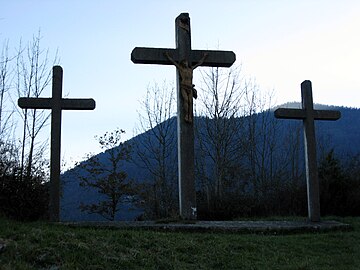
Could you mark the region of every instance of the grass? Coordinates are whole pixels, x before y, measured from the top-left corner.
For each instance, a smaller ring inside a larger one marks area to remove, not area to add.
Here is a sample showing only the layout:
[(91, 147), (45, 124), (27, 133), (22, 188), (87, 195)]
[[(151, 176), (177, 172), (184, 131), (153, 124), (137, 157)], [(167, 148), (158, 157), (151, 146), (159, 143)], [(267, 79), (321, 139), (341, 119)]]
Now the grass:
[[(140, 230), (131, 230), (88, 228), (72, 228), (62, 225), (41, 222), (29, 223), (20, 223), (0, 218), (0, 269), (149, 269), (296, 269), (300, 270), (311, 269), (360, 269), (360, 217), (340, 219), (340, 221), (348, 223), (354, 227), (353, 231), (344, 232), (340, 231), (324, 233), (285, 235), (266, 235), (244, 234), (159, 232)], [(5, 243), (5, 247), (1, 252), (1, 243)]]

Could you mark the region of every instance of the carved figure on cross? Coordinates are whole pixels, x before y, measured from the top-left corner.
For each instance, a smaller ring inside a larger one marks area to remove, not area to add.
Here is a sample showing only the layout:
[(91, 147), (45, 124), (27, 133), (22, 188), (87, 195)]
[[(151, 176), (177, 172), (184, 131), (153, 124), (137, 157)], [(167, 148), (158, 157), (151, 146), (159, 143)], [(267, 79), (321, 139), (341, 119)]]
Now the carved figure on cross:
[(204, 53), (204, 55), (197, 64), (193, 66), (189, 65), (188, 60), (184, 59), (178, 63), (172, 58), (168, 52), (166, 52), (165, 55), (169, 60), (171, 62), (176, 66), (179, 72), (180, 76), (180, 89), (182, 97), (184, 100), (184, 106), (185, 114), (184, 118), (187, 123), (192, 123), (193, 119), (193, 98), (196, 99), (197, 97), (197, 92), (193, 83), (193, 70), (202, 65), (204, 61), (208, 55), (208, 53)]

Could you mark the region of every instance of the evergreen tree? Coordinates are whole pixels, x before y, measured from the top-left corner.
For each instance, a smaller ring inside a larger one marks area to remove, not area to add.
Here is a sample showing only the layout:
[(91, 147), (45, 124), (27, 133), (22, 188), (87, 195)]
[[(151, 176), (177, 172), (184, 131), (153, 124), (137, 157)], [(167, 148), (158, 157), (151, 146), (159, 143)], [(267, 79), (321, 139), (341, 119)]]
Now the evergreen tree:
[(348, 196), (350, 188), (349, 183), (349, 178), (344, 171), (340, 162), (335, 156), (333, 150), (331, 150), (320, 163), (319, 170), (320, 189), (321, 211), (321, 215), (338, 215), (342, 216), (347, 214)]

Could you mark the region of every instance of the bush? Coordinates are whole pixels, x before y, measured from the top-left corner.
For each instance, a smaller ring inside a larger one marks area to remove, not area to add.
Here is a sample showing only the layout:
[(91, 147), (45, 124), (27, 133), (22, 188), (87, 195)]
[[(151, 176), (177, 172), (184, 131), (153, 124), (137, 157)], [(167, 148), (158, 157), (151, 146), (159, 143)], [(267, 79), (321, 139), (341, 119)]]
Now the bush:
[(4, 175), (0, 178), (0, 212), (6, 216), (13, 219), (23, 221), (33, 221), (38, 219), (47, 217), (48, 203), (49, 199), (48, 192), (48, 185), (44, 183), (42, 178), (38, 176), (28, 178), (20, 176), (16, 174)]

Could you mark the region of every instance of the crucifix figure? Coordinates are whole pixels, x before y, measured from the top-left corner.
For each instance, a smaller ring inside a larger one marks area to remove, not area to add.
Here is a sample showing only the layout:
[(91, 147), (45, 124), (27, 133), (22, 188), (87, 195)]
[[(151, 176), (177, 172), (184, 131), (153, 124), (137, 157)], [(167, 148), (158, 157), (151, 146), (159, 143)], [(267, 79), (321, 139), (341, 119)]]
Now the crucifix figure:
[(307, 80), (301, 84), (302, 109), (294, 109), (278, 108), (274, 113), (276, 118), (291, 119), (298, 119), (303, 120), (304, 131), (305, 153), (306, 178), (307, 182), (308, 213), (309, 220), (312, 222), (320, 222), (320, 204), (319, 185), (317, 163), (315, 129), (314, 120), (338, 120), (341, 116), (340, 111), (320, 110), (314, 110), (313, 106), (313, 102), (311, 81)]
[(61, 122), (62, 110), (91, 110), (95, 109), (95, 101), (92, 99), (70, 99), (62, 98), (62, 85), (63, 71), (61, 66), (53, 66), (52, 91), (52, 98), (18, 98), (18, 106), (24, 109), (51, 109), (51, 143), (50, 150), (51, 154), (50, 161), (50, 199), (49, 208), (50, 220), (56, 222), (60, 220), (60, 170)]
[(185, 219), (196, 219), (196, 199), (194, 175), (194, 138), (193, 115), (193, 98), (197, 98), (197, 93), (192, 82), (193, 74), (193, 70), (199, 66), (222, 67), (230, 67), (235, 61), (235, 53), (231, 51), (191, 50), (190, 18), (188, 13), (182, 13), (175, 19), (176, 43), (176, 49), (162, 48), (151, 48), (135, 47), (131, 54), (131, 60), (137, 64), (150, 64), (173, 65), (177, 66), (177, 95), (178, 157), (179, 179), (179, 205), (181, 217)]
[(167, 53), (165, 53), (168, 59), (176, 66), (180, 76), (180, 87), (181, 95), (183, 99), (184, 103), (184, 109), (185, 113), (184, 120), (190, 124), (193, 120), (193, 98), (196, 99), (197, 97), (197, 92), (195, 86), (192, 82), (193, 78), (193, 70), (202, 64), (207, 56), (206, 52), (203, 57), (197, 64), (193, 66), (189, 66), (188, 61), (183, 59), (179, 64)]

